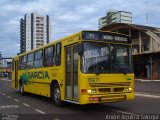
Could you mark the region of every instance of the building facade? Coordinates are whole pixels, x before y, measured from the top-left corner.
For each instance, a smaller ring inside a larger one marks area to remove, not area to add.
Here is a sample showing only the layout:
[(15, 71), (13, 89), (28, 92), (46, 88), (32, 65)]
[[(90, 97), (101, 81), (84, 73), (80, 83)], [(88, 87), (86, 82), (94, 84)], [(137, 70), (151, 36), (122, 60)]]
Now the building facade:
[(0, 79), (3, 78), (9, 78), (10, 79), (11, 78), (12, 66), (12, 58), (6, 58), (2, 57), (1, 51), (0, 53)]
[(26, 43), (25, 30), (25, 20), (21, 18), (20, 21), (20, 53), (22, 53), (26, 51)]
[(159, 28), (148, 26), (134, 24), (120, 23), (112, 23), (114, 24), (110, 24), (100, 29), (101, 30), (106, 31), (117, 32), (123, 34), (129, 35), (131, 37), (132, 41), (132, 50), (134, 67), (135, 77), (137, 78), (156, 79), (160, 79), (160, 39), (160, 28)]
[(21, 18), (20, 23), (20, 53), (26, 52), (35, 48), (37, 48), (44, 45), (45, 44), (49, 43), (49, 41), (51, 38), (51, 24), (50, 17), (48, 15), (44, 16), (42, 16), (36, 13), (30, 13), (32, 14), (27, 14), (23, 17), (25, 18)]
[(116, 23), (126, 23), (131, 24), (132, 22), (132, 13), (130, 12), (123, 11), (119, 11), (115, 12), (111, 11), (112, 12), (107, 12), (106, 16), (103, 17), (99, 19), (99, 28), (101, 28), (109, 24)]

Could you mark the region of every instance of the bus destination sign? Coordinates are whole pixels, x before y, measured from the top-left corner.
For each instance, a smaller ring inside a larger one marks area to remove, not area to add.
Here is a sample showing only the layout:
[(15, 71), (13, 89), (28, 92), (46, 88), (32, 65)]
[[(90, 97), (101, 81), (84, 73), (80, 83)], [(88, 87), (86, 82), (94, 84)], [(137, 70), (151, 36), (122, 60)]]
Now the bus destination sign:
[(83, 31), (82, 35), (82, 39), (85, 40), (93, 40), (102, 41), (111, 42), (126, 43), (130, 44), (131, 42), (131, 41), (128, 36), (117, 34), (115, 34), (104, 32), (88, 31)]

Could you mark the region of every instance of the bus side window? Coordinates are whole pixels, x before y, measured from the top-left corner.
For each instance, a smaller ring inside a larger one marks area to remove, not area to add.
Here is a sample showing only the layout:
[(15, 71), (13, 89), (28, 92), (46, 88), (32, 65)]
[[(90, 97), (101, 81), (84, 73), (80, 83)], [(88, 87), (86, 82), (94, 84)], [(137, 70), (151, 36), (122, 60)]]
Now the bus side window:
[(33, 68), (34, 58), (34, 53), (29, 53), (27, 56), (27, 67), (28, 69), (32, 69)]
[(56, 47), (52, 46), (50, 46), (44, 49), (44, 63), (43, 61), (44, 67), (48, 67), (53, 66), (55, 62), (53, 61), (55, 61), (54, 58), (54, 48)]
[(20, 56), (19, 63), (19, 69), (23, 70), (26, 69), (27, 56), (26, 55), (21, 57)]
[(42, 66), (42, 59), (43, 57), (42, 50), (39, 50), (35, 52), (35, 59), (34, 64), (34, 68), (41, 68)]
[(56, 46), (56, 55), (55, 64), (56, 66), (60, 66), (61, 64), (61, 43), (57, 43)]

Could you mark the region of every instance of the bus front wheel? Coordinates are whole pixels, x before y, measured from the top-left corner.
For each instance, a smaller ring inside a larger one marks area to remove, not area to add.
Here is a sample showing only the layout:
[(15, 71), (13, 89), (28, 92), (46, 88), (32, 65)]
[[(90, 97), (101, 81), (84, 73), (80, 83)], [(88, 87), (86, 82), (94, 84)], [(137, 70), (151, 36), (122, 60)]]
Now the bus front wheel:
[(53, 101), (55, 105), (60, 106), (62, 106), (61, 95), (59, 85), (57, 83), (53, 86), (52, 91), (52, 95), (51, 93), (52, 101)]

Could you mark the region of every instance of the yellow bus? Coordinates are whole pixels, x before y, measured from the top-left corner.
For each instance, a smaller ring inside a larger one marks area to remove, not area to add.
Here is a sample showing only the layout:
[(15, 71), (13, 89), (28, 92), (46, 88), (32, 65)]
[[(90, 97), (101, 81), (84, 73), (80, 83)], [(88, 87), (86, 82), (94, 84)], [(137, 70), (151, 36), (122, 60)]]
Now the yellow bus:
[(69, 102), (77, 104), (93, 104), (111, 102), (130, 100), (134, 99), (134, 78), (132, 58), (131, 50), (132, 48), (131, 41), (130, 37), (121, 34), (108, 32), (104, 31), (93, 31), (85, 30), (66, 37), (59, 40), (17, 56), (13, 58), (12, 79), (12, 87), (18, 89), (22, 95), (27, 92), (48, 97), (57, 105), (62, 105), (63, 102)]

